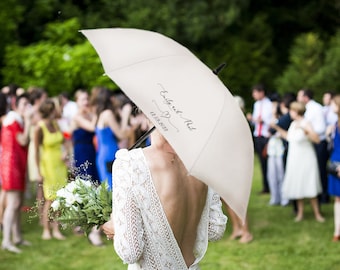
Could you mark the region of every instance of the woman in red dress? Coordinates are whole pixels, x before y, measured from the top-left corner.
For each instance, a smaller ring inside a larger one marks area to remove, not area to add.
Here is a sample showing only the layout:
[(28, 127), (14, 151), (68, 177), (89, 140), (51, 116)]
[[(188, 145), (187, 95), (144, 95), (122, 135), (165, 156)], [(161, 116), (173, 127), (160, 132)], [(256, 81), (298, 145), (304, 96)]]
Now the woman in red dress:
[[(9, 112), (4, 119), (1, 132), (1, 145), (2, 149), (1, 160), (1, 168), (2, 190), (6, 192), (6, 206), (3, 217), (3, 232), (2, 249), (19, 254), (22, 251), (15, 245), (29, 245), (29, 241), (24, 241), (21, 234), (20, 221), (20, 208), (22, 204), (25, 187), (25, 182), (27, 162), (27, 147), (29, 139), (29, 127), (30, 123), (29, 102), (27, 94), (20, 95), (22, 96), (17, 97), (15, 110)], [(11, 241), (11, 231), (12, 233), (12, 241)]]

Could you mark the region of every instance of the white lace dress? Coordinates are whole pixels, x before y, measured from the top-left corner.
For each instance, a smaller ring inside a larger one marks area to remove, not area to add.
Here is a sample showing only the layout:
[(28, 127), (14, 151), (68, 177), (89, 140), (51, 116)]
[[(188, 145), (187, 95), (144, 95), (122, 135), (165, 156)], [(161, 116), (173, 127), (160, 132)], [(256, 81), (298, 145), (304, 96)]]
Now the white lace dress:
[(196, 259), (194, 263), (188, 268), (185, 262), (162, 207), (161, 203), (153, 183), (142, 149), (129, 150), (119, 150), (116, 154), (116, 159), (113, 166), (113, 217), (115, 230), (114, 245), (116, 252), (123, 262), (129, 264), (128, 269), (173, 269), (177, 270), (184, 269), (199, 269), (198, 263), (201, 261), (207, 249), (208, 241), (215, 241), (220, 239), (223, 235), (226, 227), (227, 217), (223, 214), (219, 195), (209, 188), (206, 202), (198, 228), (197, 237), (194, 253)]

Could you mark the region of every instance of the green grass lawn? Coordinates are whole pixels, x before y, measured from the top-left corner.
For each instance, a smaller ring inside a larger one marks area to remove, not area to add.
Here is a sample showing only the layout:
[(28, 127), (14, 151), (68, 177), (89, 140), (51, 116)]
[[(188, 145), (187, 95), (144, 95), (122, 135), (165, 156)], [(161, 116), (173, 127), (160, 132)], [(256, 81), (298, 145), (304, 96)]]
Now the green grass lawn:
[[(294, 223), (292, 207), (268, 206), (269, 195), (258, 195), (257, 193), (261, 188), (259, 168), (256, 162), (252, 192), (249, 205), (249, 215), (250, 227), (255, 239), (249, 244), (241, 244), (236, 241), (229, 241), (228, 238), (231, 232), (231, 227), (229, 223), (224, 238), (218, 242), (209, 244), (208, 252), (201, 264), (201, 269), (220, 269), (237, 270), (242, 269), (261, 270), (272, 269), (297, 270), (306, 269), (311, 270), (340, 269), (340, 243), (331, 242), (333, 230), (333, 204), (322, 205), (322, 211), (327, 221), (322, 224), (315, 221), (309, 203), (306, 201), (305, 220), (299, 223)], [(36, 220), (28, 221), (29, 214), (23, 213), (23, 228), (25, 238), (33, 243), (33, 247), (23, 247), (23, 253), (19, 255), (0, 250), (0, 270), (58, 270), (62, 269), (103, 270), (126, 269), (115, 253), (111, 243), (104, 238), (105, 246), (100, 248), (91, 246), (88, 242), (86, 237), (76, 236), (69, 230), (64, 231), (68, 239), (64, 241), (51, 240), (47, 241), (41, 240), (42, 229)]]

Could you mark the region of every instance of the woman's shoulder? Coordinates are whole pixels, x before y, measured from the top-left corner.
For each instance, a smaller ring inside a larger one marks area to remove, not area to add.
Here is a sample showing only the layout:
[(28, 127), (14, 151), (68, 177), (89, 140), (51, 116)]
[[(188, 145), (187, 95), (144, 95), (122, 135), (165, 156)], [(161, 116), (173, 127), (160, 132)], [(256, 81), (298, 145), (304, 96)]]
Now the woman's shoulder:
[(110, 109), (106, 109), (100, 113), (99, 117), (103, 117), (101, 118), (108, 117), (112, 117), (114, 114), (112, 110)]
[(19, 125), (23, 125), (23, 120), (21, 116), (16, 112), (14, 111), (9, 111), (6, 116), (5, 116), (2, 124), (4, 127), (9, 126), (13, 124), (18, 123)]
[(128, 149), (121, 149), (116, 152), (115, 159), (113, 166), (113, 177), (118, 176), (115, 181), (119, 181), (122, 180), (126, 186), (126, 181), (133, 181), (135, 186), (137, 183), (141, 183), (141, 179), (145, 179), (145, 175), (148, 171), (146, 163), (143, 155), (143, 151), (140, 149), (126, 150)]

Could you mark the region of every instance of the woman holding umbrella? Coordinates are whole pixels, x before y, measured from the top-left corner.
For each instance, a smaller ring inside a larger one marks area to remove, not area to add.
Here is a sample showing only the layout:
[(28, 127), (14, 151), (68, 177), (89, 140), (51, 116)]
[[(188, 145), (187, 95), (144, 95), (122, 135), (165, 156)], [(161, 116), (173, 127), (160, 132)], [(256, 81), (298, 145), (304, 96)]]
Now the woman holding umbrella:
[(117, 253), (123, 261), (129, 265), (128, 269), (199, 269), (198, 265), (207, 250), (208, 241), (219, 240), (224, 234), (227, 218), (223, 213), (220, 198), (215, 192), (202, 182), (190, 175), (171, 146), (159, 132), (154, 131), (151, 136), (151, 145), (143, 149), (139, 148), (130, 151), (124, 150), (117, 151), (116, 160), (113, 166), (113, 210), (112, 219), (103, 226), (104, 231), (109, 239), (114, 239), (114, 246)]

